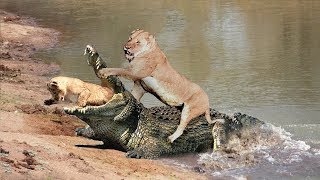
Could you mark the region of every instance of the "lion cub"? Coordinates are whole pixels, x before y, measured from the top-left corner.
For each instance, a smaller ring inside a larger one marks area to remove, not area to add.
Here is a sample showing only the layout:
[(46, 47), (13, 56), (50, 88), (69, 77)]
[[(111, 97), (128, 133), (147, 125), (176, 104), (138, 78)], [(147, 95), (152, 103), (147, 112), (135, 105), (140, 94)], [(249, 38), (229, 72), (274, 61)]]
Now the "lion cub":
[(173, 68), (169, 63), (165, 55), (159, 47), (153, 35), (147, 32), (138, 29), (132, 32), (127, 43), (124, 46), (124, 51), (126, 59), (129, 61), (129, 67), (125, 69), (121, 68), (104, 68), (99, 71), (98, 75), (103, 78), (113, 75), (119, 75), (125, 77), (134, 81), (134, 85), (132, 91), (133, 96), (139, 101), (144, 94), (148, 92), (156, 96), (158, 99), (166, 104), (173, 106), (183, 106), (180, 123), (176, 131), (172, 135), (168, 137), (171, 143), (175, 141), (183, 132), (189, 122), (194, 118), (204, 113), (208, 123), (215, 123), (210, 119), (209, 102), (207, 94), (196, 84), (190, 81), (173, 69)]
[(58, 76), (51, 79), (47, 84), (47, 89), (51, 92), (52, 98), (44, 102), (47, 106), (58, 102), (59, 101), (64, 101), (66, 100), (71, 102), (76, 101), (77, 106), (83, 107), (87, 105), (103, 105), (111, 99), (114, 94), (112, 90), (108, 88), (99, 86), (99, 85), (84, 82), (79, 79), (67, 77)]

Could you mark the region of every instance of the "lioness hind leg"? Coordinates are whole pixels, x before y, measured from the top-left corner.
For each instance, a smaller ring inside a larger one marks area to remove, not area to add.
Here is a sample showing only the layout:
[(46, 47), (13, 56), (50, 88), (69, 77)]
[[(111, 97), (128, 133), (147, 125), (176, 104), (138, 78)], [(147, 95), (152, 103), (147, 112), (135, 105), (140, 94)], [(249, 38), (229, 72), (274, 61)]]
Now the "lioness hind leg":
[(208, 123), (211, 124), (215, 123), (217, 121), (212, 120), (210, 116), (210, 109), (208, 108), (205, 112), (205, 117)]
[(183, 132), (186, 127), (188, 123), (187, 123), (183, 121), (181, 121), (178, 127), (174, 133), (168, 137), (169, 141), (172, 143), (179, 137), (183, 134)]
[(190, 108), (189, 106), (185, 104), (182, 110), (181, 118), (180, 123), (177, 128), (175, 132), (171, 135), (168, 138), (171, 143), (173, 143), (176, 139), (182, 135), (184, 130), (189, 122), (191, 121), (193, 117), (196, 117), (194, 116), (190, 116), (191, 114)]
[(88, 98), (90, 97), (90, 91), (86, 89), (87, 90), (85, 90), (79, 94), (78, 100), (77, 101), (77, 105), (81, 107), (82, 107), (86, 106)]

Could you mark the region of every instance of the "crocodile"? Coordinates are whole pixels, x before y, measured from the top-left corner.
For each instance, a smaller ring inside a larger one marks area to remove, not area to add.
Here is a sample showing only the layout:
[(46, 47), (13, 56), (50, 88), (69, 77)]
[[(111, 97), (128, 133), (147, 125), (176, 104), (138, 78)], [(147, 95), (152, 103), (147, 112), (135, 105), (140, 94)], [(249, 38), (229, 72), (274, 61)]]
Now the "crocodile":
[[(154, 159), (166, 155), (171, 155), (190, 152), (199, 152), (207, 150), (213, 147), (218, 149), (219, 145), (227, 143), (230, 136), (235, 133), (238, 133), (244, 129), (264, 124), (264, 122), (254, 117), (245, 114), (237, 113), (229, 115), (210, 109), (210, 113), (211, 119), (223, 119), (224, 123), (219, 121), (214, 124), (208, 124), (203, 114), (196, 118), (189, 123), (184, 132), (177, 140), (172, 143), (168, 142), (167, 137), (174, 132), (179, 124), (182, 107), (162, 106), (147, 108), (141, 103), (136, 100), (131, 93), (124, 88), (122, 83), (120, 83), (116, 76), (112, 81), (108, 80), (104, 80), (113, 86), (124, 91), (115, 94), (110, 101), (103, 105), (97, 106), (76, 107), (64, 109), (66, 113), (76, 116), (88, 124), (87, 128), (78, 128), (76, 131), (77, 135), (96, 140), (103, 141), (105, 146), (127, 152), (126, 156), (130, 158), (137, 158)], [(86, 51), (88, 55), (88, 59), (93, 60), (91, 64), (95, 71), (100, 68), (101, 60), (97, 55), (97, 51), (91, 46), (87, 46)]]

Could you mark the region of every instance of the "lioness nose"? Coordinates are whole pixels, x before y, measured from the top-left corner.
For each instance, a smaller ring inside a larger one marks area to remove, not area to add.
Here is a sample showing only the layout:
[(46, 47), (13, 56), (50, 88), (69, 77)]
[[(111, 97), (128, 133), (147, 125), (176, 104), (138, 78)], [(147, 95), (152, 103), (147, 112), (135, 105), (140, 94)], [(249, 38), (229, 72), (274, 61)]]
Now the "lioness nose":
[(125, 45), (124, 48), (124, 50), (126, 50), (130, 49), (130, 47)]

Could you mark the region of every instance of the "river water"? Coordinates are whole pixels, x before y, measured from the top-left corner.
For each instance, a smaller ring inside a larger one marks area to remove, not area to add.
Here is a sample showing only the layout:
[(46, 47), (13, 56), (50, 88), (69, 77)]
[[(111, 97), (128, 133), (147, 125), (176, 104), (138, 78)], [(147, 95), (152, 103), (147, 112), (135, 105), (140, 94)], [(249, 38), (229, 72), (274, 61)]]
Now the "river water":
[[(231, 113), (238, 111), (252, 115), (270, 124), (270, 129), (278, 133), (281, 138), (291, 145), (288, 152), (284, 144), (282, 150), (272, 147), (268, 149), (269, 156), (261, 160), (261, 163), (253, 167), (235, 168), (217, 172), (213, 171), (211, 175), (215, 177), (247, 177), (273, 179), (297, 177), (298, 178), (320, 178), (320, 18), (320, 0), (261, 0), (257, 1), (215, 0), (190, 1), (184, 0), (171, 1), (163, 0), (156, 1), (138, 0), (133, 1), (115, 0), (102, 1), (96, 0), (79, 1), (75, 0), (52, 0), (48, 1), (26, 0), (0, 0), (0, 8), (23, 15), (32, 16), (39, 20), (40, 25), (54, 28), (62, 32), (59, 46), (36, 55), (48, 61), (58, 63), (62, 69), (61, 75), (76, 77), (91, 82), (100, 83), (92, 71), (86, 64), (85, 57), (81, 55), (86, 44), (93, 44), (108, 62), (111, 67), (118, 67), (128, 65), (123, 54), (122, 46), (127, 40), (129, 32), (137, 28), (142, 28), (154, 34), (160, 46), (167, 56), (173, 67), (179, 72), (198, 84), (208, 93), (211, 106), (220, 111)], [(162, 104), (150, 95), (145, 95), (141, 101), (148, 107)], [(209, 157), (218, 158), (214, 154), (206, 154), (197, 159), (201, 161)], [(132, 82), (126, 81), (128, 87), (132, 86)]]

